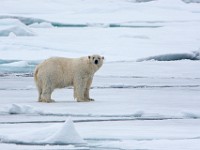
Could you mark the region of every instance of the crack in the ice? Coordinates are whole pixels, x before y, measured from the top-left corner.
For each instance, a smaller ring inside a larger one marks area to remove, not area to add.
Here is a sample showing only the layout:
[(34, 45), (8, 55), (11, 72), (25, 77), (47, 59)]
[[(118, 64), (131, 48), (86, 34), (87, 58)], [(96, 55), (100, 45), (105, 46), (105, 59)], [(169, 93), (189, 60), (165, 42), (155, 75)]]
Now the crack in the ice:
[[(21, 22), (27, 25), (30, 25), (36, 23), (50, 23), (52, 26), (57, 27), (74, 27), (78, 28), (89, 27), (95, 27), (118, 28), (156, 28), (163, 27), (163, 25), (156, 25), (149, 22), (144, 22), (148, 25), (134, 25), (118, 23), (106, 23), (108, 24), (102, 23), (85, 23), (79, 24), (67, 23), (53, 22), (42, 19), (34, 18), (23, 17), (17, 16), (0, 16), (0, 19), (8, 19), (6, 18), (17, 19), (21, 21)], [(140, 22), (135, 22), (138, 23)]]
[(53, 144), (49, 143), (37, 142), (26, 142), (14, 140), (10, 140), (0, 139), (0, 143), (14, 144), (19, 145), (33, 145), (31, 146), (36, 145), (43, 146), (48, 145), (55, 146), (59, 145), (60, 146), (65, 146), (72, 145), (78, 148), (78, 147), (82, 147), (86, 146), (86, 144), (82, 144), (70, 143), (59, 143)]
[[(200, 80), (200, 78), (196, 77), (197, 78), (193, 77), (195, 78), (187, 77), (161, 77), (157, 76), (159, 77), (145, 76), (140, 76), (124, 75), (95, 75), (96, 78), (116, 78), (133, 79), (164, 79), (162, 80), (167, 79), (176, 79), (193, 80)], [(17, 77), (33, 77), (33, 72), (29, 72), (25, 73), (0, 73), (0, 77), (14, 77), (12, 76)], [(3, 61), (3, 64), (7, 63), (7, 61), (13, 61), (11, 62), (21, 61), (25, 61), (23, 60), (4, 60), (0, 59), (1, 63), (0, 63), (1, 65)], [(40, 60), (36, 61), (30, 61), (31, 65), (36, 65), (40, 62), (42, 61)], [(28, 62), (29, 64), (29, 61)]]
[(131, 78), (138, 79), (142, 78), (143, 80), (143, 78), (148, 79), (180, 79), (195, 80), (199, 80), (200, 78), (196, 78), (186, 77), (161, 77), (157, 76), (159, 77), (153, 76), (155, 77), (151, 76), (138, 76), (126, 75), (122, 76), (124, 75), (97, 75), (94, 77), (103, 78), (121, 78), (130, 79)]
[[(139, 85), (133, 86), (135, 85), (109, 85), (107, 86), (92, 86), (91, 89), (146, 89), (161, 88), (196, 88), (200, 87), (200, 85)], [(0, 91), (18, 91), (16, 90), (22, 91), (37, 89), (35, 88), (0, 88)], [(72, 89), (72, 87), (68, 87), (65, 89)]]
[[(176, 118), (117, 118), (111, 119), (113, 118), (105, 119), (91, 119), (75, 120), (72, 122), (77, 123), (81, 123), (98, 122), (119, 122), (120, 120), (120, 122), (124, 121), (122, 122), (129, 121), (154, 121), (171, 120), (178, 120), (187, 119), (185, 118), (178, 117)], [(0, 122), (0, 124), (35, 124), (33, 123), (37, 124), (52, 123), (62, 123), (66, 121), (64, 120), (51, 120), (47, 121), (23, 121), (19, 122), (21, 121), (15, 122)], [(189, 119), (200, 119), (198, 118), (186, 118)]]
[(109, 86), (93, 86), (92, 89), (108, 89), (121, 88), (119, 89), (123, 88), (126, 89), (130, 89), (145, 88), (195, 88), (200, 87), (200, 85), (154, 85), (156, 86), (152, 85), (135, 85), (137, 86), (131, 85), (111, 85)]

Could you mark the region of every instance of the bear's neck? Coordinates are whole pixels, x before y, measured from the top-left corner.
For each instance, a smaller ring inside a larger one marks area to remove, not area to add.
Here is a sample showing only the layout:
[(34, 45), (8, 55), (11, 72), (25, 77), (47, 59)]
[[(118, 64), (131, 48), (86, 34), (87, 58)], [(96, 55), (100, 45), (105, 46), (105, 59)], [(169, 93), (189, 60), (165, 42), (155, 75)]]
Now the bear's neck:
[(91, 71), (91, 73), (93, 76), (95, 72), (99, 69), (98, 66), (91, 63), (89, 66)]

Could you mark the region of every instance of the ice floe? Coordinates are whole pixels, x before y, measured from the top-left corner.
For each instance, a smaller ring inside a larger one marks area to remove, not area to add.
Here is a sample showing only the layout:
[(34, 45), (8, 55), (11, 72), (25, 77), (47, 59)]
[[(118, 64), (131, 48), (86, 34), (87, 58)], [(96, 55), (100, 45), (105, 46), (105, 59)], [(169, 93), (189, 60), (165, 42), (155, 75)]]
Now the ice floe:
[(29, 27), (28, 27), (24, 24), (18, 20), (16, 19), (0, 19), (0, 36), (10, 36), (12, 33), (12, 35), (21, 36), (33, 36), (36, 34), (32, 33), (34, 32), (30, 30)]
[(200, 3), (200, 0), (182, 0), (183, 2), (188, 3)]
[(25, 67), (29, 66), (28, 62), (26, 61), (16, 61), (18, 62), (14, 62), (5, 64), (1, 64), (1, 66), (12, 67)]
[(42, 141), (40, 142), (44, 143), (61, 144), (69, 144), (80, 143), (78, 144), (82, 143), (86, 143), (85, 142), (80, 136), (76, 130), (72, 121), (71, 118), (68, 118), (68, 120), (66, 120), (64, 124), (57, 130), (56, 131), (56, 132)]
[[(0, 18), (2, 22), (5, 18), (15, 20), (21, 24), (11, 30), (10, 26), (16, 24), (0, 25), (0, 30), (8, 29), (5, 36), (0, 38), (0, 109), (0, 149), (70, 149), (67, 144), (76, 143), (83, 143), (81, 136), (89, 143), (86, 149), (181, 149), (199, 149), (200, 137), (199, 125), (200, 121), (199, 102), (200, 80), (199, 61), (192, 61), (200, 58), (199, 54), (190, 52), (199, 49), (200, 21), (199, 22), (200, 4), (193, 4), (199, 0), (122, 0), (118, 1), (112, 0), (107, 1), (97, 0), (75, 0), (71, 1), (55, 0), (46, 0), (34, 1), (22, 0), (18, 1), (1, 1)], [(57, 90), (53, 96), (57, 103), (49, 104), (37, 102), (37, 91), (35, 87), (32, 73), (38, 60), (43, 60), (52, 56), (73, 57), (85, 56), (92, 53), (103, 54), (106, 58), (106, 62), (95, 78), (91, 90), (91, 95), (96, 101), (92, 103), (78, 103), (73, 100), (72, 89)], [(148, 58), (152, 56), (158, 56), (162, 61), (152, 61), (134, 62), (140, 58)], [(29, 31), (33, 31), (38, 36), (22, 36), (21, 26)], [(64, 122), (68, 116), (72, 116), (75, 123), (76, 130), (73, 128), (74, 124), (70, 121)], [(176, 58), (185, 60), (164, 62), (168, 59), (172, 60)], [(74, 144), (71, 149), (81, 149)], [(20, 35), (14, 32), (20, 29)], [(163, 59), (158, 55), (164, 55)]]
[(17, 104), (13, 104), (9, 106), (8, 105), (7, 110), (5, 107), (5, 112), (9, 113), (10, 114), (41, 114), (44, 112), (40, 111), (42, 110), (36, 109), (35, 108), (28, 105), (21, 105)]
[(81, 137), (76, 130), (74, 126), (73, 122), (71, 118), (69, 118), (62, 124), (50, 125), (50, 126), (39, 128), (41, 129), (34, 129), (32, 130), (26, 129), (21, 133), (16, 132), (8, 135), (4, 135), (0, 134), (0, 141), (3, 143), (25, 144), (36, 145), (42, 145), (51, 144), (55, 145), (62, 144), (60, 145), (77, 144), (86, 144), (86, 143)]
[(141, 61), (155, 60), (158, 61), (170, 61), (183, 60), (187, 60), (185, 59), (192, 60), (200, 60), (200, 52), (196, 51), (195, 51), (191, 53), (180, 53), (170, 54), (166, 54), (154, 56), (149, 57), (136, 60), (140, 62)]
[(28, 73), (33, 72), (34, 69), (36, 65), (40, 63), (41, 61), (39, 60), (33, 61), (27, 60), (29, 61), (25, 60), (6, 60), (0, 59), (0, 73)]

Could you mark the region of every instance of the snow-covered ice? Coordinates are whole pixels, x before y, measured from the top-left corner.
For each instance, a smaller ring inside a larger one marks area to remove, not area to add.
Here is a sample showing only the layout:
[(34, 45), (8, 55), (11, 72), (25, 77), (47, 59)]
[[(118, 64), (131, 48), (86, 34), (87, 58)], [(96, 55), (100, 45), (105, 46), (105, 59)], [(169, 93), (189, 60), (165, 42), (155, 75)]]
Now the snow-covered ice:
[[(162, 150), (181, 150), (185, 149), (192, 150), (199, 150), (200, 144), (200, 93), (200, 60), (200, 47), (199, 43), (200, 37), (200, 6), (197, 0), (99, 0), (48, 0), (32, 1), (22, 0), (18, 1), (7, 0), (0, 2), (0, 145), (2, 149), (106, 149), (118, 149), (131, 150), (135, 149)], [(103, 66), (95, 75), (91, 90), (91, 96), (96, 101), (88, 103), (77, 103), (73, 98), (73, 88), (68, 88), (54, 91), (52, 96), (56, 103), (37, 103), (37, 93), (33, 78), (33, 71), (36, 65), (45, 59), (52, 56), (77, 57), (90, 55), (96, 53), (105, 56), (105, 62)]]

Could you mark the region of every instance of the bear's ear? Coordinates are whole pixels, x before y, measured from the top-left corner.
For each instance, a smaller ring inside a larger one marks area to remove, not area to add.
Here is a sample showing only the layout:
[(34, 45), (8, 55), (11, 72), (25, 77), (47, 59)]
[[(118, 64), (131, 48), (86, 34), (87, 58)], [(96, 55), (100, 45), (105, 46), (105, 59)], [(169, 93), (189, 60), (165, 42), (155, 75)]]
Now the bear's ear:
[(104, 60), (104, 56), (102, 56), (103, 61)]
[(92, 58), (90, 57), (92, 56), (88, 56), (88, 59)]

